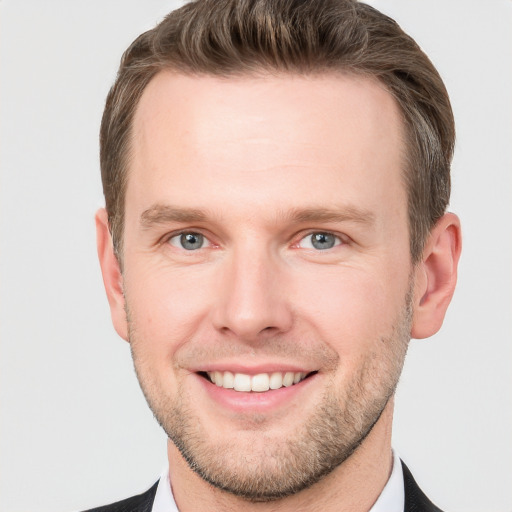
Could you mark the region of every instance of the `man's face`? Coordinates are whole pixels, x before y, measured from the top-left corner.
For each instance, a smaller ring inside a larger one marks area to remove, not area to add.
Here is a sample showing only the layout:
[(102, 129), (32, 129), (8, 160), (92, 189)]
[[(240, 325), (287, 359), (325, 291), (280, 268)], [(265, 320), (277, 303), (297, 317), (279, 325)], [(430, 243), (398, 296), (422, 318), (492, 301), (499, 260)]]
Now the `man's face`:
[(303, 78), (289, 75), (237, 78), (191, 77), (167, 72), (158, 74), (145, 90), (134, 119), (133, 150), (126, 193), (123, 282), (130, 341), (139, 381), (156, 416), (187, 461), (206, 481), (249, 499), (270, 499), (300, 491), (337, 467), (362, 442), (387, 405), (400, 374), (410, 333), (412, 269), (409, 252), (406, 191), (402, 179), (402, 128), (398, 109), (389, 93), (376, 82), (351, 76), (329, 75)]

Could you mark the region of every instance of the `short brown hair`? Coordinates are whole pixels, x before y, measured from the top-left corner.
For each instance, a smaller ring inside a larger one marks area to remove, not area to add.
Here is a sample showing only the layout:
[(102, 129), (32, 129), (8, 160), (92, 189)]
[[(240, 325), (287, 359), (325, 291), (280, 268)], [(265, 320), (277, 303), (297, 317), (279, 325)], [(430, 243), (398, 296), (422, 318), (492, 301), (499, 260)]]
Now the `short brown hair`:
[(263, 70), (303, 74), (342, 71), (374, 77), (384, 84), (397, 101), (403, 117), (406, 136), (406, 158), (404, 174), (408, 195), (410, 249), (413, 263), (420, 259), (425, 241), (432, 227), (445, 211), (450, 197), (450, 165), (453, 153), (455, 134), (453, 115), (446, 89), (436, 69), (412, 38), (405, 34), (395, 21), (371, 7), (355, 0), (196, 0), (172, 12), (155, 28), (140, 35), (124, 53), (116, 80), (108, 95), (101, 125), (100, 154), (103, 188), (115, 252), (121, 255), (124, 220), (124, 202), (130, 156), (132, 125), (135, 111), (146, 85), (160, 70), (173, 69), (181, 73), (229, 76), (259, 72)]

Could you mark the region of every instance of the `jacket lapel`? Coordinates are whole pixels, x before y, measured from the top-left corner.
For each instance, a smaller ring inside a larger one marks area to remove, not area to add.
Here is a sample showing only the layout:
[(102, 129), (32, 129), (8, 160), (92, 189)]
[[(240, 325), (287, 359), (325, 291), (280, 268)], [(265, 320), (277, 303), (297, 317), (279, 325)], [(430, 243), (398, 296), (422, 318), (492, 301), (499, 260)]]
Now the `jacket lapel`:
[(430, 501), (420, 488), (414, 479), (410, 471), (402, 460), (402, 467), (404, 479), (405, 503), (404, 508), (404, 512), (443, 512)]

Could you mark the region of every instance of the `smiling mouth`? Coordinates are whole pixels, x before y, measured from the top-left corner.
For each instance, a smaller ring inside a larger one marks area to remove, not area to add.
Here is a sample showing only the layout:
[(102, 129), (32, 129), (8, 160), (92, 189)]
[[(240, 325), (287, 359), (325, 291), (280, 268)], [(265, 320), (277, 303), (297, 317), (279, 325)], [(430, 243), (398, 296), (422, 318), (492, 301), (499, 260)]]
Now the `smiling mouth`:
[(290, 387), (299, 383), (317, 373), (317, 371), (309, 372), (282, 372), (262, 373), (254, 375), (250, 375), (241, 373), (233, 373), (229, 371), (212, 371), (210, 372), (199, 372), (200, 375), (219, 387), (240, 392), (266, 392), (270, 390), (276, 390), (285, 387)]

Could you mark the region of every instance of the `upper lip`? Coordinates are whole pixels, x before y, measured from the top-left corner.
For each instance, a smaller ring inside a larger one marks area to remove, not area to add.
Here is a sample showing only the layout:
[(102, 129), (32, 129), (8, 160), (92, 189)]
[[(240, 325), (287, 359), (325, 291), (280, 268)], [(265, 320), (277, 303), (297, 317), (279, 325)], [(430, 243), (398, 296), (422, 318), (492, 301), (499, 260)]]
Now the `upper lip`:
[(270, 362), (256, 365), (249, 365), (241, 363), (231, 362), (217, 362), (201, 365), (193, 368), (189, 368), (190, 371), (198, 373), (199, 372), (215, 372), (213, 371), (223, 372), (228, 371), (234, 374), (237, 373), (249, 375), (256, 375), (266, 373), (283, 372), (281, 373), (292, 372), (296, 373), (301, 372), (308, 374), (319, 369), (297, 364)]

